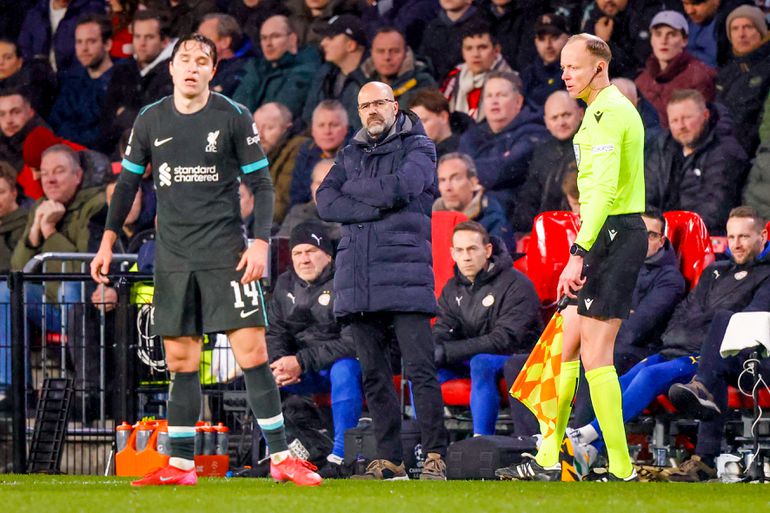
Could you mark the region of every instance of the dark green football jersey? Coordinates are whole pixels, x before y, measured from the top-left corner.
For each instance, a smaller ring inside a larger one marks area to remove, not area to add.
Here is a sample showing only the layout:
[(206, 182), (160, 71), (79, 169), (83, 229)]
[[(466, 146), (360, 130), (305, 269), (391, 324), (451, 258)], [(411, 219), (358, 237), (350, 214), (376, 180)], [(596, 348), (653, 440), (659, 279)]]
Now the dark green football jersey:
[(157, 197), (157, 228), (155, 266), (159, 270), (193, 270), (235, 267), (246, 244), (246, 235), (240, 218), (239, 181), (242, 173), (268, 172), (268, 161), (260, 144), (257, 129), (248, 110), (224, 96), (212, 92), (206, 106), (193, 114), (183, 114), (176, 110), (172, 95), (143, 108), (136, 119), (122, 165), (125, 171), (142, 174), (146, 165), (151, 164)]

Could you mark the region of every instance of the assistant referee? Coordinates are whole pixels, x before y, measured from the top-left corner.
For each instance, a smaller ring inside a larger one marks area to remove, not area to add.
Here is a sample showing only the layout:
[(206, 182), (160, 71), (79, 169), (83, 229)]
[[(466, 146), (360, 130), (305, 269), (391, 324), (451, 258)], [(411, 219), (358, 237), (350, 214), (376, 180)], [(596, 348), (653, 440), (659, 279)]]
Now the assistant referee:
[(580, 336), (565, 336), (557, 406), (558, 412), (556, 432), (544, 439), (536, 457), (517, 466), (509, 479), (556, 480), (560, 477), (559, 450), (569, 416), (579, 376), (580, 360), (585, 368), (593, 406), (605, 439), (609, 460), (608, 472), (600, 474), (592, 472), (583, 480), (616, 481), (637, 481), (628, 451), (623, 421), (621, 391), (613, 360), (615, 339), (623, 319), (628, 317), (637, 276), (645, 258), (647, 245), (646, 229), (640, 215), (645, 208), (644, 165), (644, 127), (635, 106), (609, 81), (608, 68), (611, 58), (610, 47), (595, 35), (581, 34), (571, 37), (561, 53), (562, 76), (571, 97), (583, 100), (588, 106), (580, 127), (573, 139), (573, 146), (578, 167), (578, 187), (580, 194), (581, 228), (570, 250), (571, 256), (559, 279), (558, 293), (572, 298), (565, 312), (565, 323), (572, 333), (578, 327)]

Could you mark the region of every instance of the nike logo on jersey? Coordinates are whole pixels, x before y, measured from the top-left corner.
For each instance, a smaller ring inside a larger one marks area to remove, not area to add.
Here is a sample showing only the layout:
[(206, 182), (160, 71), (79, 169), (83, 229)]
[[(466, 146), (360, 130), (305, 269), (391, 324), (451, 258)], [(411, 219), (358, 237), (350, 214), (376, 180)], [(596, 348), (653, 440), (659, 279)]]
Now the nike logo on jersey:
[(154, 146), (157, 147), (158, 147), (172, 140), (173, 138), (174, 137), (170, 137), (162, 140), (160, 140), (156, 138), (154, 141)]
[(594, 301), (593, 299), (586, 298), (584, 301), (586, 308), (586, 310), (590, 310), (590, 308), (592, 304)]
[(248, 311), (241, 311), (240, 313), (240, 317), (242, 318), (246, 318), (259, 311), (259, 308)]
[(597, 123), (598, 124), (603, 116), (603, 112), (599, 111), (597, 111), (594, 115), (595, 118)]
[(617, 231), (615, 230), (608, 230), (608, 233), (611, 241), (613, 241), (617, 234)]

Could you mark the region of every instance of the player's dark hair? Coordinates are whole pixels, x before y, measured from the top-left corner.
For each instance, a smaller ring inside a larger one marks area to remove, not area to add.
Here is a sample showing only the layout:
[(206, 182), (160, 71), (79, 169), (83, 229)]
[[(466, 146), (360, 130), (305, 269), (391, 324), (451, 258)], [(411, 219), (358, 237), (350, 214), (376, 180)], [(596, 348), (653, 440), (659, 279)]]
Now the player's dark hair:
[(436, 167), (440, 167), (443, 162), (450, 160), (460, 160), (465, 166), (468, 180), (472, 178), (477, 177), (477, 169), (473, 158), (468, 155), (464, 153), (458, 152), (451, 152), (441, 156)]
[(102, 41), (104, 44), (113, 37), (113, 27), (111, 21), (106, 15), (93, 13), (88, 13), (79, 17), (76, 24), (76, 28), (80, 26), (92, 23), (96, 24), (99, 28)]
[(463, 41), (467, 38), (472, 37), (480, 37), (486, 35), (488, 35), (493, 45), (497, 45), (499, 42), (494, 33), (490, 24), (482, 19), (473, 19), (467, 23), (464, 24), (460, 31), (460, 40)]
[(475, 221), (468, 220), (460, 223), (456, 225), (453, 230), (453, 235), (460, 231), (468, 231), (477, 233), (481, 235), (483, 245), (486, 245), (490, 243), (490, 238), (489, 234), (483, 225)]
[(495, 71), (488, 72), (486, 77), (485, 88), (491, 79), (501, 79), (505, 80), (511, 84), (514, 93), (519, 94), (523, 94), (524, 88), (523, 83), (518, 73), (512, 71), (494, 70)]
[(243, 32), (237, 20), (231, 15), (220, 13), (210, 13), (203, 17), (201, 24), (206, 21), (215, 20), (217, 23), (217, 34), (219, 38), (230, 37), (231, 41), (229, 48), (233, 51), (237, 51), (242, 46), (244, 38)]
[(18, 58), (21, 57), (21, 53), (18, 45), (15, 41), (8, 38), (2, 37), (0, 37), (0, 43), (4, 43), (13, 46), (15, 56)]
[(655, 207), (648, 207), (646, 211), (641, 216), (661, 222), (661, 232), (665, 235), (667, 223), (666, 219), (661, 210)]
[(176, 54), (183, 44), (190, 41), (198, 43), (207, 46), (210, 51), (210, 57), (212, 58), (213, 66), (216, 67), (218, 60), (216, 46), (214, 42), (202, 35), (195, 33), (191, 34), (188, 34), (179, 38), (172, 51), (171, 58), (172, 63)]
[(420, 106), (433, 113), (438, 114), (442, 112), (450, 113), (450, 109), (448, 101), (440, 91), (440, 90), (434, 87), (426, 87), (418, 90), (416, 92), (410, 99), (408, 103), (408, 108), (411, 109), (414, 107)]
[(167, 39), (170, 35), (170, 28), (168, 19), (162, 12), (150, 9), (145, 10), (140, 10), (136, 12), (132, 21), (131, 28), (133, 33), (134, 24), (138, 21), (143, 21), (154, 20), (158, 22), (161, 39)]
[(608, 66), (612, 58), (612, 53), (608, 44), (596, 36), (586, 33), (582, 33), (571, 36), (566, 43), (568, 44), (575, 41), (583, 41), (586, 49), (590, 54), (597, 58), (605, 61)]
[(755, 208), (744, 205), (743, 206), (739, 206), (732, 209), (729, 214), (728, 219), (737, 218), (749, 218), (754, 220), (755, 227), (759, 233), (760, 232), (765, 229), (765, 220), (758, 212)]

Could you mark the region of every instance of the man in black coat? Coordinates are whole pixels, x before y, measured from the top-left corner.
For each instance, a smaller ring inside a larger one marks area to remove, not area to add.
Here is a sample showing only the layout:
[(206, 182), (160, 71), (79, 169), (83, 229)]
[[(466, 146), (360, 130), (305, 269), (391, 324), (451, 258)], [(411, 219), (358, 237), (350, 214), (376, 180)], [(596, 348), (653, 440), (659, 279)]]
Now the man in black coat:
[(668, 103), (669, 130), (661, 133), (647, 150), (645, 162), (645, 181), (647, 204), (663, 211), (678, 210), (694, 211), (702, 217), (711, 235), (721, 235), (725, 234), (725, 225), (730, 209), (738, 205), (748, 165), (747, 155), (734, 135), (730, 116), (722, 106), (707, 105), (699, 91), (686, 89), (674, 91)]
[(172, 48), (169, 44), (168, 29), (165, 21), (159, 13), (149, 10), (137, 12), (132, 23), (134, 56), (117, 63), (114, 67), (105, 98), (102, 123), (102, 138), (98, 149), (111, 156), (115, 151), (117, 142), (124, 131), (131, 128), (136, 117), (142, 107), (171, 94), (173, 87), (169, 71), (169, 59)]
[(758, 7), (744, 5), (733, 10), (727, 17), (727, 35), (731, 44), (733, 57), (728, 64), (720, 69), (716, 81), (716, 101), (725, 105), (734, 121), (736, 134), (740, 134), (739, 140), (750, 157), (755, 154), (759, 141), (758, 129), (763, 106), (770, 90), (770, 42), (767, 25), (762, 11)]
[(435, 343), (435, 358), (441, 382), (471, 374), (471, 407), (474, 435), (493, 435), (500, 401), (498, 383), (508, 356), (513, 353), (527, 354), (531, 350), (543, 327), (540, 311), (540, 301), (532, 283), (526, 276), (512, 267), (512, 259), (499, 239), (491, 239), (482, 225), (474, 221), (466, 221), (454, 227), (451, 252), (455, 263), (455, 276), (446, 283), (439, 299), (439, 311), (433, 331)]
[(394, 328), (404, 363), (406, 376), (411, 380), (423, 449), (427, 456), (420, 479), (446, 479), (445, 457), (447, 434), (443, 422), (443, 403), (434, 363), (430, 319), (436, 312), (431, 243), (431, 209), (437, 193), (435, 146), (425, 134), (418, 117), (409, 111), (400, 111), (391, 87), (381, 82), (370, 82), (362, 87), (358, 97), (358, 108), (363, 127), (337, 155), (335, 164), (316, 194), (318, 210), (322, 219), (342, 223), (342, 237), (337, 249), (335, 283), (335, 315), (349, 318), (363, 374), (367, 402), (372, 415), (379, 457), (371, 463), (362, 477), (368, 479), (406, 479), (400, 438), (401, 418), (398, 398), (394, 390), (387, 346), (389, 328)]
[(469, 21), (483, 18), (481, 11), (473, 5), (472, 0), (440, 0), (439, 2), (442, 8), (437, 17), (430, 22), (425, 29), (419, 51), (419, 55), (430, 60), (433, 70), (433, 77), (437, 80), (442, 80), (455, 66), (463, 61), (461, 47), (462, 41), (461, 37), (462, 29)]
[(293, 266), (279, 276), (270, 302), (267, 340), (269, 359), (277, 384), (289, 393), (305, 394), (330, 391), (334, 433), (334, 446), (327, 458), (328, 464), (320, 470), (323, 477), (343, 477), (342, 464), (344, 454), (344, 432), (356, 426), (362, 409), (362, 392), (361, 369), (355, 357), (355, 348), (349, 328), (343, 328), (336, 320), (333, 313), (334, 303), (333, 281), (334, 275), (333, 253), (334, 249), (332, 238), (320, 222), (307, 222), (296, 226), (291, 233), (289, 244)]

